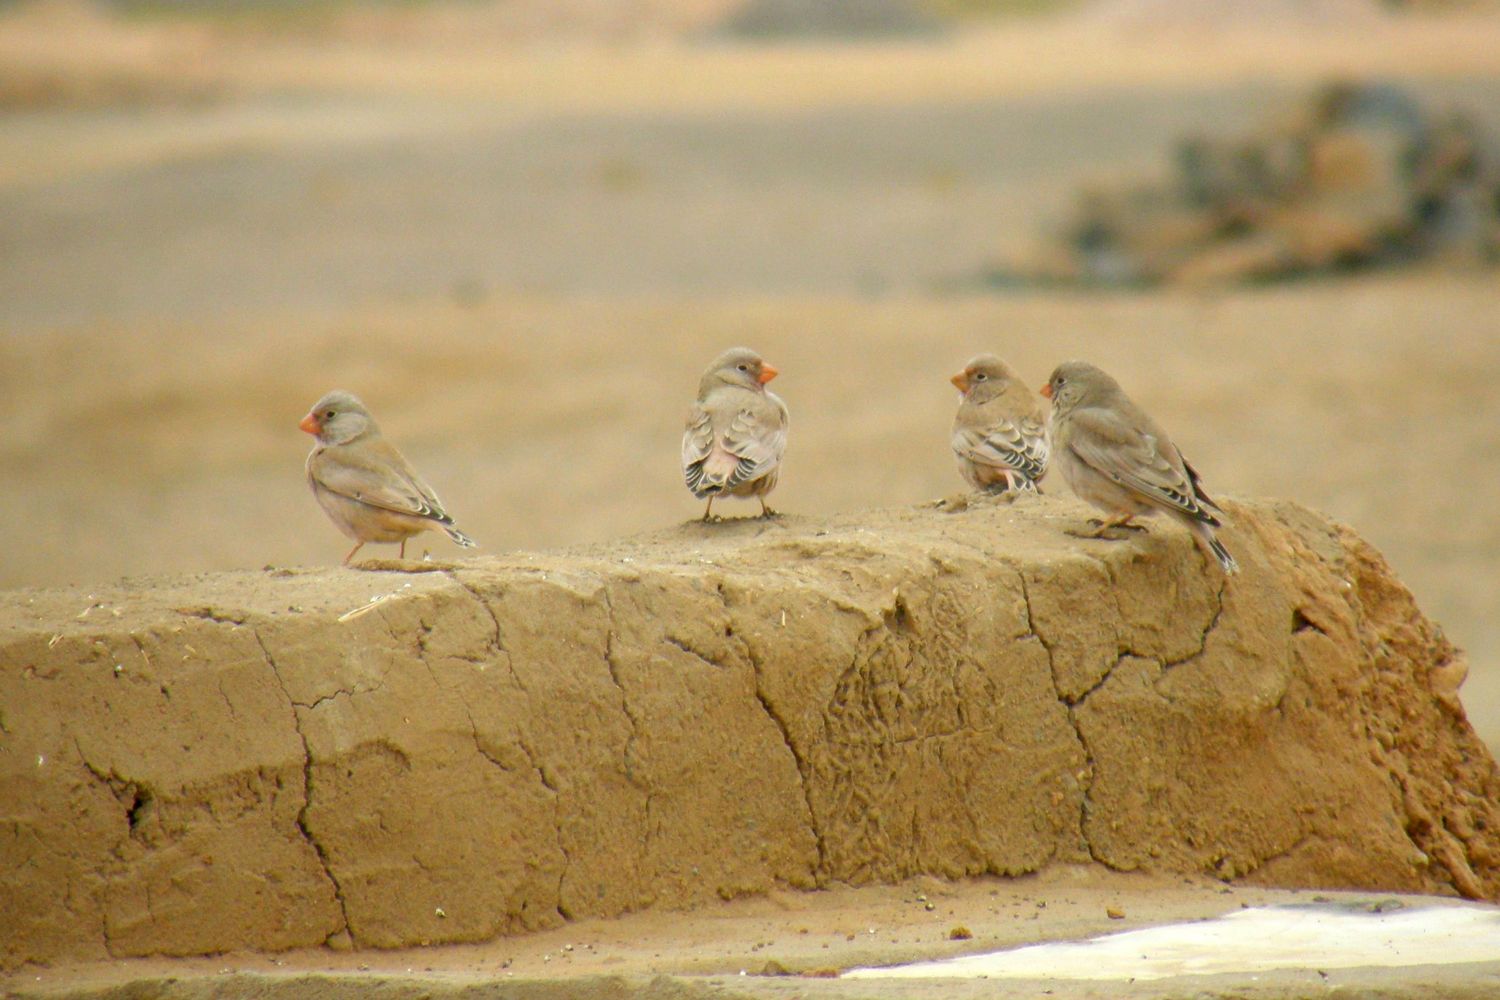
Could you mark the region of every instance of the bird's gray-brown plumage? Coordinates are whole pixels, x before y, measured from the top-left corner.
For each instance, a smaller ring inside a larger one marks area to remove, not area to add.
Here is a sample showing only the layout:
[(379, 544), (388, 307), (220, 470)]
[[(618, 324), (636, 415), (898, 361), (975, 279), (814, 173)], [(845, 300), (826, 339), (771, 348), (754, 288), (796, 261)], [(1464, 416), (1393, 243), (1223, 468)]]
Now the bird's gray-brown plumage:
[(1033, 490), (1046, 471), (1049, 457), (1045, 408), (1035, 393), (1002, 360), (991, 354), (981, 354), (970, 360), (961, 371), (949, 379), (963, 394), (953, 423), (951, 441), (961, 475), (973, 488), (984, 491)]
[(298, 425), (318, 439), (306, 462), (307, 478), (315, 498), (333, 523), (356, 543), (343, 561), (346, 566), (365, 543), (400, 543), (403, 558), (406, 539), (427, 530), (442, 530), (459, 546), (472, 547), (477, 543), (456, 528), (433, 490), (414, 471), (401, 453), (385, 439), (367, 408), (353, 394), (336, 390), (320, 399)]
[(720, 496), (755, 497), (760, 501), (763, 516), (773, 514), (764, 498), (776, 486), (785, 449), (789, 418), (786, 404), (765, 386), (779, 371), (749, 348), (734, 348), (717, 357), (701, 377), (696, 401), (690, 408), (682, 441), (682, 465), (685, 482), (696, 498), (708, 500), (703, 519), (709, 520), (714, 499)]
[(1053, 401), (1049, 425), (1053, 462), (1078, 496), (1106, 513), (1107, 518), (1096, 533), (1128, 523), (1133, 517), (1163, 512), (1189, 529), (1200, 548), (1231, 575), (1238, 565), (1216, 536), (1223, 512), (1203, 489), (1197, 473), (1154, 420), (1129, 398), (1111, 376), (1087, 362), (1073, 361), (1057, 366), (1042, 393)]

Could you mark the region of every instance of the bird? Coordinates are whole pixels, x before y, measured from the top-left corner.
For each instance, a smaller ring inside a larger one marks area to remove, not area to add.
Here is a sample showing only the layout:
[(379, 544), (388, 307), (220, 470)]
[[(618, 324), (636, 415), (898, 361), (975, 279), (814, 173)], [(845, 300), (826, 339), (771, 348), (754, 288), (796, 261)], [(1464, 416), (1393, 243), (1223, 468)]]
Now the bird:
[(419, 477), (396, 447), (386, 440), (369, 410), (353, 394), (338, 389), (325, 394), (299, 422), (300, 429), (315, 436), (316, 442), (306, 461), (307, 480), (316, 500), (339, 530), (357, 542), (342, 562), (346, 567), (365, 543), (400, 543), (401, 559), (407, 539), (426, 530), (443, 531), (457, 544), (468, 549), (476, 545), (475, 541), (455, 527), (453, 520), (429, 485)]
[(1041, 393), (1053, 403), (1049, 423), (1053, 460), (1075, 494), (1107, 514), (1090, 537), (1100, 537), (1111, 527), (1128, 526), (1134, 517), (1163, 512), (1188, 528), (1202, 552), (1215, 559), (1226, 574), (1236, 573), (1237, 563), (1217, 538), (1214, 530), (1222, 526), (1223, 511), (1204, 491), (1198, 474), (1156, 422), (1125, 394), (1115, 379), (1088, 362), (1070, 361), (1057, 366)]
[(720, 496), (755, 497), (760, 501), (763, 517), (776, 516), (764, 498), (776, 486), (786, 445), (789, 416), (785, 402), (765, 387), (780, 371), (750, 348), (738, 347), (725, 351), (708, 366), (700, 381), (696, 400), (689, 410), (682, 442), (682, 464), (685, 483), (695, 497), (708, 500), (703, 520), (710, 521), (713, 501)]
[(951, 443), (961, 475), (971, 486), (982, 491), (1037, 491), (1037, 482), (1046, 472), (1050, 450), (1046, 426), (1046, 412), (1040, 400), (1008, 365), (994, 354), (979, 354), (949, 379), (963, 394), (953, 422)]

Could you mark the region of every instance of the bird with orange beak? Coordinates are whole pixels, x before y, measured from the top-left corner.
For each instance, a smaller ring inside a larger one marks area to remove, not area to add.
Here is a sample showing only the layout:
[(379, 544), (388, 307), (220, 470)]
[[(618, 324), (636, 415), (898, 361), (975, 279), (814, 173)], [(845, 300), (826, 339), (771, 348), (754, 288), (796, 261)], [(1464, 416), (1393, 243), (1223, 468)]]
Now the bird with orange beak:
[(399, 451), (386, 441), (368, 409), (350, 393), (336, 390), (323, 396), (300, 422), (300, 429), (315, 436), (316, 442), (306, 461), (308, 483), (318, 503), (339, 530), (356, 542), (343, 561), (346, 566), (365, 543), (400, 543), (400, 556), (404, 558), (405, 540), (426, 530), (443, 531), (460, 547), (474, 547), (476, 543), (456, 528), (433, 490), (415, 472)]
[(975, 489), (988, 492), (1034, 490), (1047, 469), (1050, 448), (1046, 430), (1046, 412), (1040, 400), (1004, 361), (992, 354), (980, 354), (949, 380), (962, 394), (952, 429), (951, 443), (961, 475)]
[(789, 419), (786, 404), (766, 387), (780, 372), (749, 348), (732, 348), (714, 360), (700, 379), (697, 397), (688, 414), (682, 442), (682, 464), (685, 482), (696, 498), (708, 500), (703, 519), (710, 521), (713, 501), (719, 496), (754, 497), (760, 501), (762, 517), (775, 515), (764, 498), (776, 486), (785, 449)]
[(1159, 425), (1124, 392), (1116, 380), (1092, 364), (1072, 360), (1057, 366), (1041, 392), (1053, 402), (1049, 425), (1056, 464), (1076, 495), (1108, 515), (1088, 537), (1102, 537), (1111, 527), (1130, 527), (1134, 517), (1163, 513), (1188, 529), (1203, 554), (1216, 561), (1226, 575), (1236, 573), (1238, 564), (1215, 535), (1223, 525), (1223, 511), (1204, 491), (1198, 474)]

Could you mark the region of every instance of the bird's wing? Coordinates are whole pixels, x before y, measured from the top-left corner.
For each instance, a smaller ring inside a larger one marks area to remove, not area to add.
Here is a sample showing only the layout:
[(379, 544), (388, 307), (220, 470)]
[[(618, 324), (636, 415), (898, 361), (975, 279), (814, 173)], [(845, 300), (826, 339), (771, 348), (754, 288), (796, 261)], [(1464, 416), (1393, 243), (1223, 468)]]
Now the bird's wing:
[(711, 396), (690, 410), (683, 441), (683, 464), (686, 483), (699, 497), (717, 491), (727, 491), (768, 474), (780, 461), (785, 449), (787, 418), (785, 405), (770, 393), (762, 395), (736, 390), (730, 394)]
[(1143, 428), (1111, 411), (1098, 408), (1081, 408), (1072, 412), (1068, 445), (1080, 459), (1099, 472), (1163, 507), (1174, 510), (1194, 519), (1215, 525), (1219, 523), (1210, 511), (1196, 484), (1196, 476), (1189, 471), (1174, 445), (1154, 427)]
[(452, 520), (431, 488), (416, 474), (398, 451), (383, 440), (359, 442), (357, 447), (326, 448), (309, 460), (309, 474), (320, 486), (336, 494), (379, 508), (429, 519), (451, 525)]
[(1191, 483), (1195, 496), (1199, 503), (1215, 512), (1219, 515), (1223, 515), (1223, 511), (1215, 501), (1207, 495), (1201, 485), (1200, 477), (1193, 466), (1177, 451), (1177, 456)]
[(785, 450), (787, 426), (784, 407), (777, 400), (779, 408), (766, 406), (746, 406), (737, 412), (719, 439), (720, 447), (738, 460), (736, 465), (726, 480), (725, 489), (731, 489), (745, 482), (761, 478), (779, 465)]
[(688, 487), (696, 492), (704, 474), (704, 464), (713, 449), (714, 439), (712, 414), (700, 404), (694, 403), (689, 412), (682, 440), (682, 463), (684, 478)]
[(1039, 422), (1025, 417), (1018, 423), (1003, 417), (983, 427), (956, 428), (951, 441), (953, 449), (958, 455), (976, 463), (994, 468), (1015, 470), (1034, 482), (1040, 479), (1045, 471), (1050, 450), (1044, 426)]

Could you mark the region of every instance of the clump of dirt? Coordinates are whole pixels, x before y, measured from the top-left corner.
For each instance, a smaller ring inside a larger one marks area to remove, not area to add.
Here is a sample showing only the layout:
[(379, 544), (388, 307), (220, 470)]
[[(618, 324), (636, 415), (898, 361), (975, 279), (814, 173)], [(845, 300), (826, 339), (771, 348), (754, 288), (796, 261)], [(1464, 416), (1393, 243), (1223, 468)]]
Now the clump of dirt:
[(1013, 504), (987, 499), (818, 519), (698, 523), (596, 548), (473, 559), (444, 567), (374, 562), (362, 570), (271, 571), (139, 580), (105, 588), (13, 592), (0, 597), (0, 816), (4, 963), (302, 948), (390, 948), (486, 940), (593, 916), (692, 906), (776, 890), (1035, 872), (1065, 863), (1282, 886), (1356, 887), (1500, 897), (1500, 778), (1455, 701), (1465, 665), (1374, 551), (1344, 529), (1289, 503), (1232, 504), (1226, 540), (1244, 571), (1226, 581), (1172, 525), (1123, 542), (1081, 541), (1064, 533), (1088, 513), (1075, 501), (1030, 496)]
[[(1492, 265), (1500, 260), (1500, 147), (1469, 116), (1453, 111), (1431, 111), (1398, 85), (1337, 82), (1324, 85), (1293, 108), (1249, 134), (1232, 137), (1189, 136), (1177, 143), (1166, 179), (1109, 187), (1091, 186), (1081, 191), (1071, 216), (1048, 249), (1018, 268), (1021, 279), (1109, 285), (1199, 284), (1266, 281), (1440, 259), (1449, 263)], [(1007, 272), (995, 280), (1017, 280)]]

